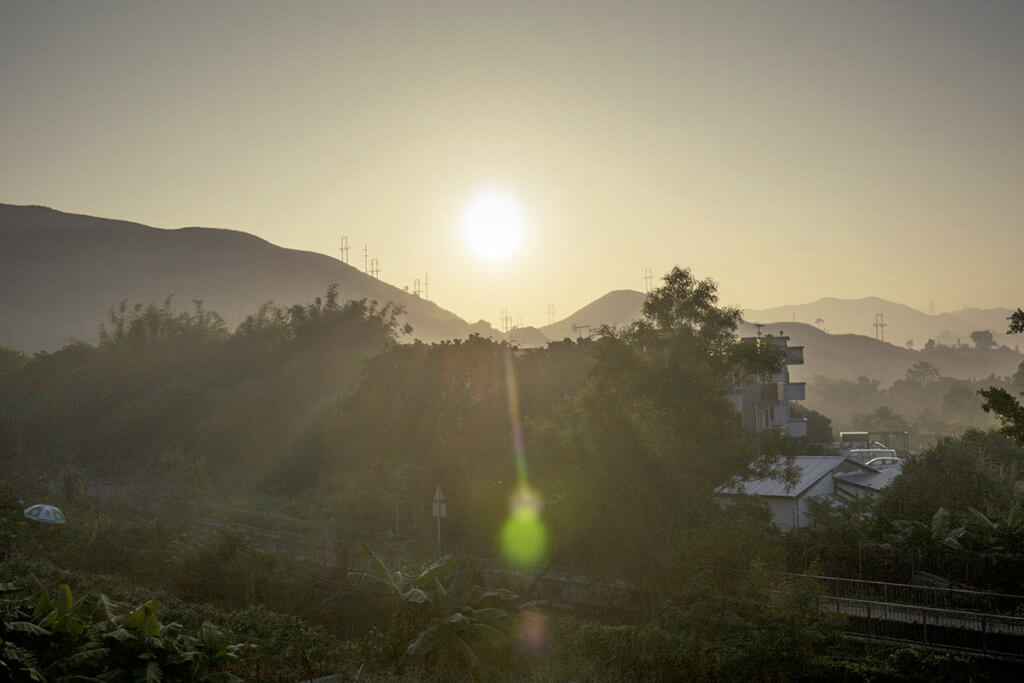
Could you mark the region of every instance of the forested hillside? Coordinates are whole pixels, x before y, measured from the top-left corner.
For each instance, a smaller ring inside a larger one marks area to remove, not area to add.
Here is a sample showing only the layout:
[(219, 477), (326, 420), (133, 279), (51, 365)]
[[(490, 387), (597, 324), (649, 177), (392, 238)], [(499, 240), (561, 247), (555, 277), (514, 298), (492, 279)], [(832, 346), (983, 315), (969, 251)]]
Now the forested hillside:
[(173, 294), (172, 304), (177, 312), (189, 309), (193, 300), (202, 300), (208, 310), (217, 311), (231, 328), (265, 302), (286, 306), (308, 302), (333, 281), (345, 299), (368, 299), (402, 306), (418, 337), (430, 341), (466, 336), (471, 333), (500, 336), (485, 322), (472, 325), (434, 304), (390, 285), (326, 255), (283, 248), (241, 231), (205, 228), (160, 229), (129, 222), (60, 212), (45, 207), (0, 205), (0, 343), (28, 352), (58, 349), (73, 340), (96, 342), (96, 324), (118, 301), (162, 301)]

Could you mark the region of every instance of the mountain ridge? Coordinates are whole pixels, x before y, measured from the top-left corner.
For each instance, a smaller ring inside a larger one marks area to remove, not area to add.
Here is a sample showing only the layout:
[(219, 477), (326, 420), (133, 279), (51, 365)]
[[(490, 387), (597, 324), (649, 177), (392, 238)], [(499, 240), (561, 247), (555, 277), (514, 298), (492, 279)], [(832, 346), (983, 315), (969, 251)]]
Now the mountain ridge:
[(162, 301), (171, 294), (179, 304), (197, 299), (235, 324), (269, 300), (281, 305), (307, 302), (324, 292), (329, 282), (337, 282), (344, 298), (370, 298), (382, 304), (392, 301), (406, 308), (404, 318), (414, 326), (413, 336), (427, 341), (464, 337), (473, 332), (497, 338), (503, 336), (488, 325), (471, 324), (444, 308), (368, 275), (328, 255), (282, 247), (240, 230), (194, 226), (166, 229), (132, 222), (63, 212), (47, 207), (0, 204), (0, 272), (4, 286), (0, 288), (0, 343), (31, 351), (55, 349), (73, 339), (92, 340), (110, 307), (121, 301)]

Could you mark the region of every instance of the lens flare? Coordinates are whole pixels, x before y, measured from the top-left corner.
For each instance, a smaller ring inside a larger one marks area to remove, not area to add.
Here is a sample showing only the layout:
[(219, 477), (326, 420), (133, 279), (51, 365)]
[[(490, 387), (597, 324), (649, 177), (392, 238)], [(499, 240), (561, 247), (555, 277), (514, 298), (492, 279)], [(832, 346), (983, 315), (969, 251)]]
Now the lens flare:
[(549, 631), (547, 623), (547, 619), (544, 615), (532, 610), (525, 610), (517, 615), (512, 630), (515, 648), (521, 652), (535, 657), (541, 655), (545, 649), (549, 639)]
[(505, 370), (511, 428), (516, 461), (517, 487), (510, 502), (510, 513), (500, 532), (500, 545), (502, 553), (508, 562), (522, 569), (536, 568), (543, 562), (547, 551), (547, 531), (541, 517), (541, 499), (528, 484), (523, 432), (519, 412), (518, 393), (512, 349), (505, 348)]
[(539, 566), (545, 557), (547, 548), (547, 532), (540, 515), (540, 500), (524, 483), (513, 497), (510, 514), (501, 531), (501, 546), (503, 554), (507, 561), (523, 569), (530, 569)]

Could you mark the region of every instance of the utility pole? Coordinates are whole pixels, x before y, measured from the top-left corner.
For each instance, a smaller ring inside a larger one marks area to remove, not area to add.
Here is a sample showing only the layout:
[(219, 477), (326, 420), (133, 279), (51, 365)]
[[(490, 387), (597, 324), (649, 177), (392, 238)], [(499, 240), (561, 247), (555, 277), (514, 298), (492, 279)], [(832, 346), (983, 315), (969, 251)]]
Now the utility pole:
[(441, 553), (441, 519), (446, 517), (446, 499), (438, 484), (435, 493), (432, 508), (433, 515), (437, 520), (437, 535), (438, 553)]
[(342, 236), (340, 250), (342, 255), (342, 259), (344, 263), (349, 264), (349, 242), (347, 236)]

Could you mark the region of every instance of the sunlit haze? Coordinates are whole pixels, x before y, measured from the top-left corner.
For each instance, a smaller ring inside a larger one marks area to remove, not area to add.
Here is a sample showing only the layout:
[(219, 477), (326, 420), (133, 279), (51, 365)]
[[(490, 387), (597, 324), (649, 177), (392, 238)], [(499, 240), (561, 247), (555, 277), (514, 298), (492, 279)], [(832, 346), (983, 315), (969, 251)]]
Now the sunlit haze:
[[(677, 262), (720, 281), (723, 302), (757, 308), (835, 297), (881, 296), (922, 309), (1013, 305), (1024, 288), (1024, 273), (1014, 261), (1024, 248), (1024, 140), (1019, 131), (1024, 112), (1019, 66), (1024, 60), (1024, 3), (942, 3), (918, 2), (515, 3), (326, 2), (4, 3), (0, 11), (0, 150), (0, 201), (131, 220), (161, 227), (197, 225), (240, 229), (282, 245), (337, 256), (341, 237), (379, 259), (381, 278), (402, 288), (429, 271), (431, 299), (469, 320), (495, 320), (502, 307), (533, 325), (544, 324), (549, 303), (559, 318), (614, 288), (643, 289), (644, 268), (661, 274)], [(521, 252), (513, 235), (476, 226), (467, 242), (467, 213), (490, 183), (514, 197), (528, 222)]]
[(495, 187), (491, 187), (476, 196), (468, 208), (462, 222), (467, 242), (474, 253), (481, 258), (493, 262), (505, 259), (518, 253), (522, 247), (525, 234), (522, 212), (515, 198)]

